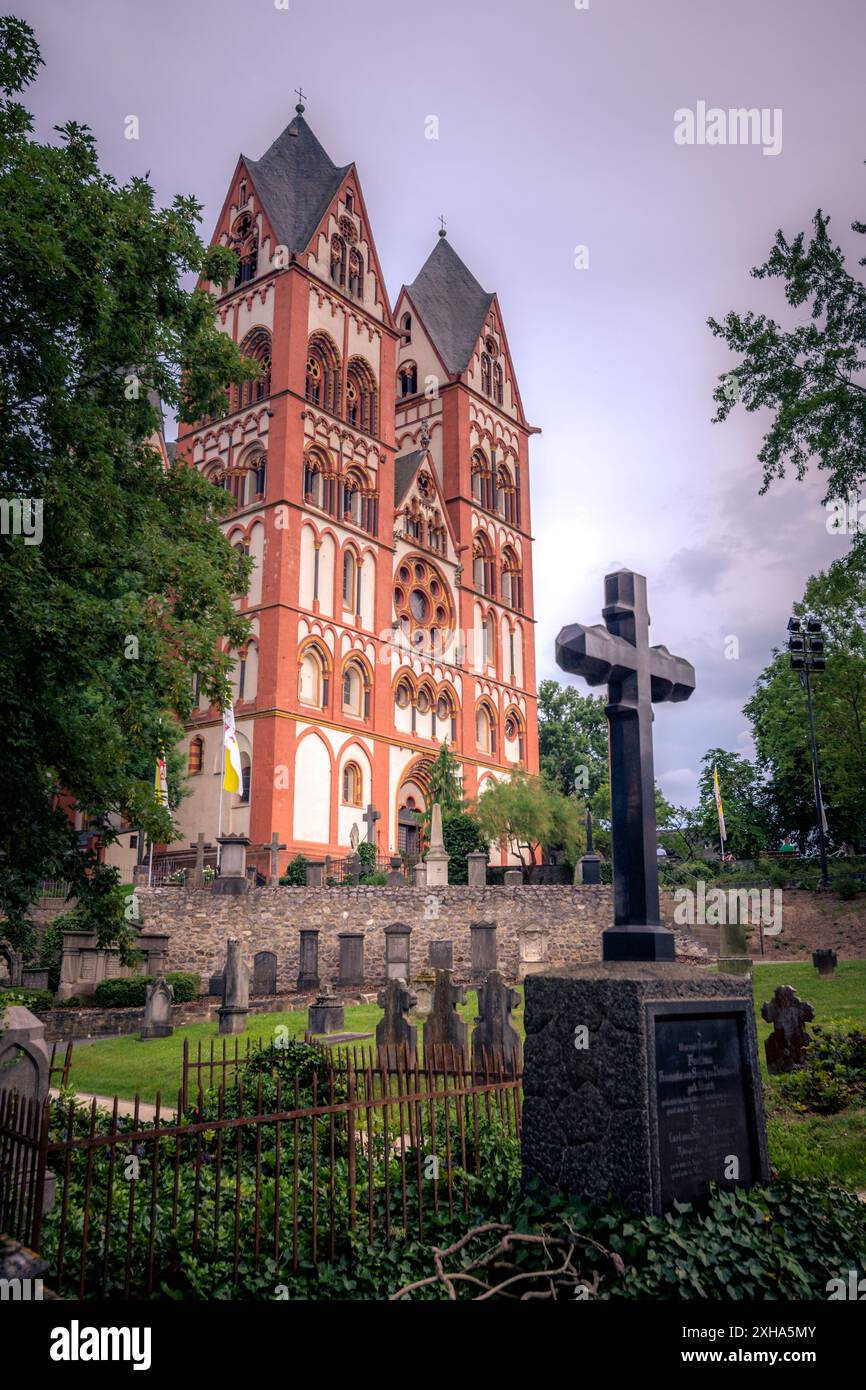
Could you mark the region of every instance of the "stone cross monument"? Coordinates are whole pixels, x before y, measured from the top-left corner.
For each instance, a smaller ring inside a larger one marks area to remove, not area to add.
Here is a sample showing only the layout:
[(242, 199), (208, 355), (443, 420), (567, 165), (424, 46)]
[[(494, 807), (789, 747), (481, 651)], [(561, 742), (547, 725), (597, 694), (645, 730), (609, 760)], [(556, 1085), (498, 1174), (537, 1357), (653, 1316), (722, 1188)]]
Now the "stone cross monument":
[(652, 702), (687, 700), (695, 688), (695, 670), (687, 660), (671, 655), (664, 646), (649, 647), (649, 619), (645, 578), (627, 569), (605, 576), (605, 605), (602, 611), (606, 626), (573, 624), (561, 630), (556, 642), (556, 660), (562, 669), (583, 676), (590, 685), (608, 684), (606, 712), (609, 724), (614, 900), (614, 925), (603, 933), (603, 959), (625, 961), (674, 960), (674, 934), (660, 925), (652, 738)]

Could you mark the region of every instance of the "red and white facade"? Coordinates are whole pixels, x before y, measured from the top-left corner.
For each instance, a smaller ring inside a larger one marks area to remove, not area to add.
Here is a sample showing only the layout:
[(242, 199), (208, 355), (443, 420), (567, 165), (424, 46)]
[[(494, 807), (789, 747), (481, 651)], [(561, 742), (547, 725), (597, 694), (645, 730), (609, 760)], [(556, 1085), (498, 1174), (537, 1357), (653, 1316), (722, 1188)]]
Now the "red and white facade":
[[(380, 853), (417, 850), (416, 812), (424, 807), (427, 770), (445, 738), (460, 762), (468, 797), (480, 795), (488, 778), (505, 778), (517, 764), (538, 769), (527, 426), (496, 296), (479, 297), (477, 335), (459, 371), (409, 287), (402, 290), (392, 314), (355, 165), (335, 168), (300, 115), (261, 161), (239, 160), (213, 240), (236, 247), (242, 260), (236, 284), (215, 288), (219, 325), (264, 366), (261, 381), (233, 392), (227, 417), (181, 427), (177, 452), (236, 497), (236, 509), (222, 525), (232, 544), (244, 546), (255, 562), (249, 590), (238, 606), (251, 618), (252, 635), (234, 670), (235, 717), (245, 775), (242, 794), (223, 793), (221, 716), (201, 698), (186, 731), (189, 792), (176, 814), (182, 840), (216, 836), (222, 798), (222, 832), (248, 835), (254, 860), (275, 831), (284, 845), (281, 867), (295, 854), (345, 856), (354, 826), (367, 839), (366, 807), (376, 807), (375, 835)], [(469, 276), (446, 243), (439, 243), (427, 266), (456, 265)], [(306, 228), (298, 205), (315, 209)], [(305, 180), (307, 151), (315, 177)]]

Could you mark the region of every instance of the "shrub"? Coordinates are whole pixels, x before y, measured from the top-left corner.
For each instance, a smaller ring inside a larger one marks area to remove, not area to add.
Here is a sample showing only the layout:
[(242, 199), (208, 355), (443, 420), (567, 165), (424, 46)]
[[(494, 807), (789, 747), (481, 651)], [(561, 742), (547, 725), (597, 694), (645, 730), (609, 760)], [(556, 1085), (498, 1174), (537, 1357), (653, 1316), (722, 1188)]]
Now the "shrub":
[(299, 854), (290, 861), (285, 874), (279, 880), (281, 885), (304, 886), (306, 882), (306, 874), (307, 856)]
[(839, 878), (835, 881), (834, 885), (840, 898), (844, 900), (852, 900), (861, 894), (864, 890), (864, 885), (861, 880), (852, 876)]
[(376, 871), (360, 875), (359, 883), (368, 886), (386, 886), (388, 881), (387, 874), (383, 871)]
[[(135, 976), (103, 980), (96, 988), (94, 995), (94, 1004), (98, 1007), (108, 1008), (119, 1007), (143, 1007), (146, 999), (147, 986), (155, 981), (155, 976)], [(167, 982), (174, 987), (175, 1003), (185, 1003), (197, 997), (200, 989), (200, 975), (190, 972), (170, 972), (165, 977)]]
[(779, 1087), (782, 1094), (797, 1110), (823, 1114), (836, 1113), (866, 1096), (866, 1032), (856, 1029), (847, 1032), (815, 1026), (812, 1042), (806, 1054), (805, 1066), (780, 1079)]
[(50, 1010), (54, 1005), (52, 990), (45, 990), (17, 987), (0, 989), (0, 1008), (13, 1005), (21, 1005), (35, 1012)]
[(468, 812), (458, 812), (452, 811), (443, 813), (443, 837), (445, 848), (450, 856), (448, 871), (449, 883), (466, 884), (468, 880), (467, 853), (481, 851), (487, 852), (488, 847), (476, 817)]
[(375, 844), (369, 841), (365, 841), (359, 844), (357, 853), (361, 863), (362, 869), (365, 873), (372, 872), (375, 868), (377, 856), (377, 849)]

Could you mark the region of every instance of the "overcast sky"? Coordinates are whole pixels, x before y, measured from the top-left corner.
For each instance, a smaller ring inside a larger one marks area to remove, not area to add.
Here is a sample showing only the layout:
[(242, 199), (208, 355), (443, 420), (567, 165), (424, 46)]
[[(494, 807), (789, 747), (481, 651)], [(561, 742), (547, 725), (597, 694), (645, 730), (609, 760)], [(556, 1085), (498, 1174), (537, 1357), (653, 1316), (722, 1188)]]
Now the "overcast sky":
[[(832, 214), (835, 236), (861, 255), (848, 224), (864, 214), (866, 4), (853, 0), (587, 0), (443, 0), (427, 5), (390, 0), (31, 0), (9, 6), (34, 25), (47, 66), (27, 96), (40, 136), (71, 117), (93, 127), (103, 166), (121, 180), (148, 170), (160, 200), (193, 192), (205, 206), (203, 234), (209, 238), (239, 152), (258, 158), (291, 117), (302, 84), (309, 123), (337, 164), (356, 161), (392, 303), (429, 253), (443, 212), (450, 241), (485, 288), (498, 291), (527, 415), (544, 432), (531, 445), (538, 677), (557, 676), (552, 643), (561, 624), (600, 621), (603, 574), (624, 565), (648, 575), (653, 640), (695, 663), (698, 687), (688, 705), (656, 707), (656, 774), (669, 798), (692, 803), (701, 754), (712, 745), (750, 752), (749, 729), (741, 710), (808, 577), (841, 553), (843, 542), (827, 534), (821, 482), (778, 484), (759, 498), (761, 421), (738, 412), (724, 426), (711, 424), (714, 380), (735, 363), (706, 327), (706, 316), (753, 308), (788, 317), (780, 287), (751, 281), (748, 270), (767, 256), (776, 229), (806, 230), (818, 205)], [(766, 155), (760, 145), (676, 144), (674, 112), (699, 104), (781, 110), (781, 150)], [(123, 137), (128, 115), (140, 118), (139, 140)], [(739, 659), (725, 659), (725, 638), (738, 637)], [(575, 268), (577, 246), (588, 247), (589, 268)]]

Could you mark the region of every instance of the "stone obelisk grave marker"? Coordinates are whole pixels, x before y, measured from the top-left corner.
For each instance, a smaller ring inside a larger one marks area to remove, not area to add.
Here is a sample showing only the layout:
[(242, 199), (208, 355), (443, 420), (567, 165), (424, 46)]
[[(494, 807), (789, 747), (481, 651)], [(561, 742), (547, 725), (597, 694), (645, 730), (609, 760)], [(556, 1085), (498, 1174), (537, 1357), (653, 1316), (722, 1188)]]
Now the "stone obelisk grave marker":
[(607, 683), (612, 823), (614, 922), (604, 933), (599, 963), (530, 975), (525, 982), (524, 1110), (522, 1136), (524, 1181), (534, 1178), (572, 1194), (600, 1201), (613, 1197), (640, 1213), (660, 1212), (676, 1201), (704, 1201), (712, 1183), (731, 1188), (765, 1180), (770, 1176), (750, 980), (675, 961), (675, 936), (660, 920), (656, 850), (655, 797), (652, 750), (652, 703), (687, 700), (696, 686), (693, 666), (659, 646), (650, 647), (645, 577), (623, 569), (605, 578), (604, 626), (569, 625), (559, 634), (555, 649), (560, 666), (596, 685)]

